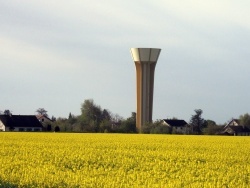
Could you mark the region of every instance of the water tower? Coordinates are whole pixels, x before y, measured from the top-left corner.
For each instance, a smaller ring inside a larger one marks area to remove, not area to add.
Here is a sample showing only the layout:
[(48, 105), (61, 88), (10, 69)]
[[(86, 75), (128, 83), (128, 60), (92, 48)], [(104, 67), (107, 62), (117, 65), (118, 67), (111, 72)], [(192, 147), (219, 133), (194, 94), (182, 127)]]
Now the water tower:
[(155, 48), (131, 48), (131, 53), (136, 69), (136, 91), (137, 95), (136, 100), (137, 98), (136, 111), (136, 126), (140, 133), (141, 131), (141, 126), (145, 124), (147, 122), (152, 122), (153, 100), (154, 81), (154, 77), (155, 67), (159, 56), (161, 51), (161, 49)]

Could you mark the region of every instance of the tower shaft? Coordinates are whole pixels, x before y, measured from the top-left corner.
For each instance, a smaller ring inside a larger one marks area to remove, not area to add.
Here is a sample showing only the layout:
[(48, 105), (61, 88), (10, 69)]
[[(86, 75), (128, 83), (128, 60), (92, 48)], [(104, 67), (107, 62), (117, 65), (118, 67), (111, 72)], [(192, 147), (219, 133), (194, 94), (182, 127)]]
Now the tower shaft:
[(153, 101), (153, 97), (154, 79), (154, 74), (156, 62), (151, 63), (145, 62), (141, 62), (137, 61), (136, 63), (135, 61), (136, 71), (136, 93), (137, 105), (136, 103), (137, 110), (136, 121), (137, 127), (140, 131), (142, 125), (143, 125), (148, 122), (152, 122)]

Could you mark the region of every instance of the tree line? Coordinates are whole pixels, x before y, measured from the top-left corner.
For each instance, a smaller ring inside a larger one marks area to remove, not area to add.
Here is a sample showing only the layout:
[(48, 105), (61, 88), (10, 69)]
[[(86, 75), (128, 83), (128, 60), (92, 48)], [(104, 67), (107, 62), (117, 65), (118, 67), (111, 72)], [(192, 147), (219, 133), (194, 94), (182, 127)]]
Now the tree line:
[[(130, 117), (125, 119), (117, 114), (114, 114), (107, 109), (102, 109), (99, 105), (95, 104), (94, 99), (86, 99), (81, 105), (81, 114), (77, 116), (70, 113), (69, 114), (68, 118), (57, 118), (52, 117), (53, 122), (46, 127), (48, 131), (55, 130), (65, 132), (77, 132), (108, 133), (137, 133), (138, 131), (136, 128), (136, 113), (132, 112)], [(217, 134), (223, 130), (223, 127), (227, 124), (220, 125), (216, 124), (216, 122), (212, 120), (206, 120), (202, 117), (203, 111), (200, 109), (196, 109), (190, 119), (188, 123), (191, 130), (190, 134), (203, 134), (212, 135)], [(153, 122), (149, 122), (142, 126), (141, 133), (150, 134), (170, 134), (175, 133), (167, 126), (162, 124), (162, 120), (157, 120)], [(250, 127), (250, 114), (247, 113), (238, 117), (241, 124)], [(48, 117), (47, 111), (43, 110), (37, 111), (39, 113), (45, 113)], [(177, 119), (176, 117), (172, 119)]]
[(99, 105), (95, 104), (93, 99), (86, 99), (81, 105), (81, 114), (77, 116), (70, 113), (69, 114), (68, 118), (62, 118), (60, 117), (56, 119), (51, 123), (49, 121), (45, 128), (46, 130), (49, 125), (49, 130), (53, 130), (57, 127), (59, 127), (60, 131), (67, 132), (79, 132), (102, 133), (106, 132), (115, 133), (137, 133), (136, 126), (136, 116), (134, 112), (131, 113), (131, 117), (125, 119), (117, 114), (114, 114), (107, 109), (102, 109)]

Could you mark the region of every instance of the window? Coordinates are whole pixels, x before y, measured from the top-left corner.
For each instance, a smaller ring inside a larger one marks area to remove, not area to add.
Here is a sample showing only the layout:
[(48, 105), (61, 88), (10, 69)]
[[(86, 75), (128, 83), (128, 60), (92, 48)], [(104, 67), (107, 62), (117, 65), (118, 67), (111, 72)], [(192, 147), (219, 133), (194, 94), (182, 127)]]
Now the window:
[(19, 131), (22, 132), (24, 131), (24, 128), (19, 128)]
[(27, 128), (26, 131), (32, 131), (32, 128)]

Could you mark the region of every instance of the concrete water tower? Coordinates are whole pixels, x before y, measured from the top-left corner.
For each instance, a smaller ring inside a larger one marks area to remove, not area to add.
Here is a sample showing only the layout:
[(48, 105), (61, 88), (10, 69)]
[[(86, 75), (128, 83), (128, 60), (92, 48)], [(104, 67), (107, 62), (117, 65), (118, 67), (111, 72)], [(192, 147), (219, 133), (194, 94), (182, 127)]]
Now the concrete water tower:
[(147, 122), (152, 122), (153, 102), (154, 79), (154, 75), (155, 69), (156, 64), (161, 51), (161, 49), (155, 48), (131, 48), (131, 53), (136, 69), (136, 89), (137, 95), (136, 100), (137, 98), (136, 113), (136, 126), (140, 133), (141, 131), (141, 127)]

